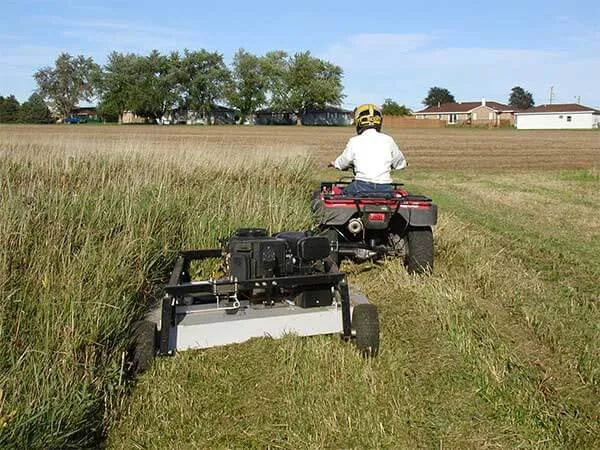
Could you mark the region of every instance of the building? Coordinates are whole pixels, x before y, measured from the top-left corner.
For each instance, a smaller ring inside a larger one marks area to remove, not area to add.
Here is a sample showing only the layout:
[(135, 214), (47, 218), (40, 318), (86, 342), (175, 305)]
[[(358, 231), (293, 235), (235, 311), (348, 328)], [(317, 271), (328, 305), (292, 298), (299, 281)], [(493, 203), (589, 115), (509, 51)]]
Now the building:
[(269, 109), (264, 109), (255, 112), (254, 117), (254, 124), (259, 125), (295, 125), (297, 122), (297, 116), (295, 112), (291, 111), (276, 111)]
[(99, 122), (100, 120), (97, 111), (97, 107), (93, 106), (88, 107), (76, 107), (72, 109), (68, 117), (64, 119), (65, 122), (76, 123)]
[(447, 103), (435, 106), (431, 106), (422, 110), (415, 112), (414, 115), (417, 119), (424, 120), (442, 120), (451, 125), (476, 125), (491, 126), (514, 125), (514, 115), (515, 111), (512, 107), (498, 102), (483, 99), (479, 102)]
[(302, 125), (314, 125), (337, 126), (343, 126), (352, 125), (353, 117), (352, 111), (346, 110), (338, 107), (328, 106), (321, 109), (316, 109), (308, 111), (302, 115)]
[(600, 110), (577, 104), (550, 104), (535, 107), (522, 111), (516, 112), (516, 125), (517, 129), (586, 129), (600, 128)]
[(206, 125), (208, 124), (213, 125), (236, 124), (240, 117), (238, 111), (234, 109), (219, 105), (214, 105), (208, 112), (204, 113), (183, 108), (174, 109), (170, 113), (166, 114), (162, 117), (160, 122), (163, 124), (183, 124), (194, 125), (199, 124)]

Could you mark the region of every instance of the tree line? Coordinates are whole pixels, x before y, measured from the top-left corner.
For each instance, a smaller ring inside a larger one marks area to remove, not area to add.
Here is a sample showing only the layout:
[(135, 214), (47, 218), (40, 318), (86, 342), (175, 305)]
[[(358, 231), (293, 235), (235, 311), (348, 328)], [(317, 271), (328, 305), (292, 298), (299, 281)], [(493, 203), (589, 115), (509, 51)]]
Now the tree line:
[(175, 109), (194, 111), (204, 116), (219, 103), (226, 103), (238, 110), (243, 120), (261, 108), (297, 113), (300, 118), (306, 111), (324, 108), (328, 105), (340, 105), (343, 99), (342, 68), (312, 55), (309, 51), (290, 54), (280, 50), (269, 52), (262, 56), (255, 55), (241, 48), (235, 54), (230, 68), (226, 64), (221, 53), (204, 50), (186, 51), (163, 54), (155, 50), (146, 55), (112, 52), (103, 67), (83, 55), (73, 56), (65, 52), (59, 55), (54, 66), (41, 68), (34, 75), (40, 94), (59, 115), (66, 117), (79, 102), (97, 99), (99, 103), (99, 114), (105, 117), (121, 117), (126, 110), (152, 122)]
[(21, 105), (13, 94), (6, 97), (0, 96), (0, 123), (23, 123), (38, 124), (53, 123), (52, 113), (40, 95), (34, 92), (26, 102)]

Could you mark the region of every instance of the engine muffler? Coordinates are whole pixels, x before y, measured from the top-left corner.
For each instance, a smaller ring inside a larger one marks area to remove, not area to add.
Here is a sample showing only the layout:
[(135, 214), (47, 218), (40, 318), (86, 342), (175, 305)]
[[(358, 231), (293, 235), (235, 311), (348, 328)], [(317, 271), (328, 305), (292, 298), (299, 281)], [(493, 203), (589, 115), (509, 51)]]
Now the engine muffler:
[(352, 233), (356, 235), (363, 231), (363, 224), (361, 219), (359, 218), (354, 218), (349, 221), (349, 222), (347, 226), (348, 230)]

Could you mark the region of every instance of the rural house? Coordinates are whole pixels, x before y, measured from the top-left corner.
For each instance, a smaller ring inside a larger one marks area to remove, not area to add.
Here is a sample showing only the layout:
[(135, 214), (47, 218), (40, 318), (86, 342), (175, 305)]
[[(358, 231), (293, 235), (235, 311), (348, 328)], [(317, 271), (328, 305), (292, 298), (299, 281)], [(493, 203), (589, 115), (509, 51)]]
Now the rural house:
[(516, 113), (516, 125), (517, 129), (587, 129), (600, 128), (600, 110), (577, 104), (550, 104), (535, 107), (525, 110)]
[(297, 122), (297, 116), (295, 112), (291, 111), (276, 111), (269, 109), (264, 109), (255, 112), (254, 117), (254, 123), (258, 125), (295, 125)]
[(207, 124), (214, 125), (235, 124), (239, 118), (239, 113), (234, 109), (219, 105), (215, 105), (206, 113), (180, 108), (172, 110), (169, 114), (164, 115), (161, 120), (161, 124), (189, 124), (187, 125), (201, 124), (205, 125)]
[(417, 119), (426, 120), (442, 120), (451, 125), (457, 124), (476, 125), (498, 126), (505, 125), (514, 125), (514, 116), (515, 110), (510, 106), (496, 102), (483, 99), (479, 102), (446, 103), (436, 106), (431, 106), (422, 110), (415, 112), (414, 115)]
[(330, 106), (324, 107), (326, 108), (308, 111), (302, 115), (302, 125), (315, 125), (344, 126), (352, 124), (353, 116), (352, 111), (346, 110), (338, 107)]
[(87, 107), (76, 107), (71, 110), (69, 117), (71, 119), (75, 118), (79, 120), (77, 121), (83, 123), (90, 122), (95, 122), (100, 121), (97, 112), (97, 107), (93, 106)]

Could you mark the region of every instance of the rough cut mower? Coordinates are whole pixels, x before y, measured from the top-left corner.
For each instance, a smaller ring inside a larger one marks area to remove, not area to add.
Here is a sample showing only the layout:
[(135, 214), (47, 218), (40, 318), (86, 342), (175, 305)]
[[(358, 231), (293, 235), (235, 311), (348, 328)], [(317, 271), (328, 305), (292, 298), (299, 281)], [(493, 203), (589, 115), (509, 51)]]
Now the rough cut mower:
[[(134, 370), (144, 370), (156, 355), (171, 355), (177, 350), (199, 349), (243, 342), (253, 337), (271, 336), (276, 339), (290, 333), (304, 336), (324, 334), (340, 334), (344, 340), (353, 341), (360, 352), (367, 356), (377, 355), (379, 348), (379, 321), (377, 308), (362, 295), (349, 289), (345, 274), (341, 273), (331, 254), (331, 242), (326, 236), (314, 236), (309, 232), (283, 232), (270, 236), (265, 229), (240, 229), (222, 243), (222, 248), (185, 251), (180, 252), (168, 283), (164, 288), (164, 298), (136, 326), (132, 361)], [(192, 280), (190, 267), (192, 262), (220, 258), (222, 277), (205, 280)]]
[(374, 192), (351, 196), (343, 194), (343, 188), (350, 183), (351, 179), (343, 178), (335, 182), (321, 182), (319, 191), (313, 193), (311, 206), (317, 223), (317, 233), (328, 238), (332, 246), (332, 258), (337, 265), (343, 257), (355, 260), (375, 260), (387, 256), (403, 257), (405, 265), (409, 273), (424, 273), (432, 270), (434, 256), (432, 226), (437, 223), (437, 206), (426, 196), (411, 194), (402, 188), (402, 184), (394, 182), (392, 191)]

